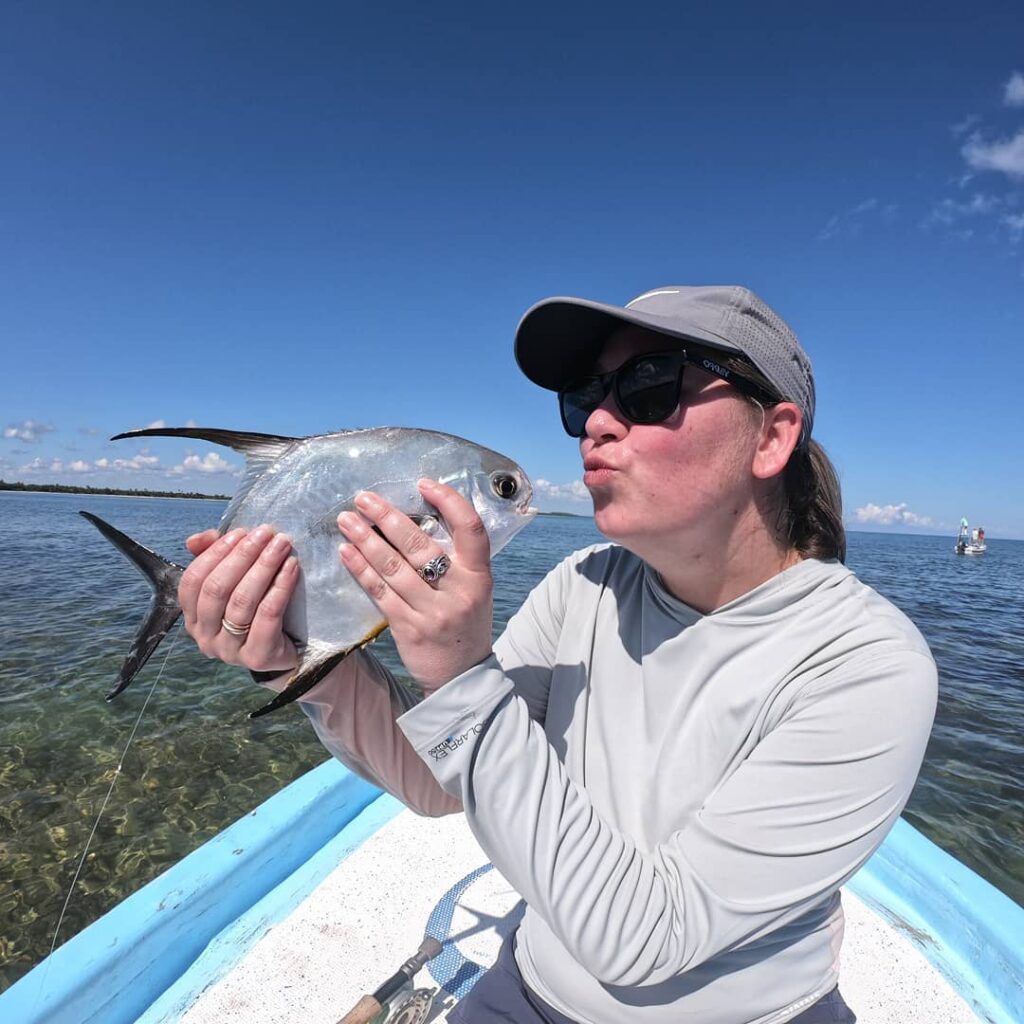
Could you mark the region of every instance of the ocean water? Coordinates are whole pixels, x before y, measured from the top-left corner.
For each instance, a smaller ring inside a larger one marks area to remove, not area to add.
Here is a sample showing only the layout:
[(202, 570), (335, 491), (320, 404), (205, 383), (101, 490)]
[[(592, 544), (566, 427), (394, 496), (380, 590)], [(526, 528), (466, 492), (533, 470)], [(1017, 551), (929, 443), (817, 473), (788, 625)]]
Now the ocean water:
[[(326, 756), (295, 707), (253, 722), (246, 715), (263, 697), (244, 671), (203, 659), (186, 635), (166, 639), (130, 689), (109, 705), (104, 701), (150, 595), (144, 580), (76, 511), (83, 507), (173, 560), (187, 561), (182, 538), (217, 522), (224, 506), (222, 502), (0, 492), (0, 986), (3, 990), (49, 952), (62, 905), (133, 726), (149, 700), (89, 850), (56, 943), (60, 943)], [(940, 668), (940, 705), (926, 761), (906, 815), (913, 824), (1017, 901), (1024, 898), (1024, 543), (991, 538), (983, 558), (955, 557), (952, 538), (852, 533), (848, 561), (858, 574), (907, 613), (927, 637)], [(570, 551), (601, 539), (589, 518), (541, 517), (495, 560), (497, 630), (552, 565)], [(400, 673), (393, 647), (385, 636), (374, 647), (375, 654)]]

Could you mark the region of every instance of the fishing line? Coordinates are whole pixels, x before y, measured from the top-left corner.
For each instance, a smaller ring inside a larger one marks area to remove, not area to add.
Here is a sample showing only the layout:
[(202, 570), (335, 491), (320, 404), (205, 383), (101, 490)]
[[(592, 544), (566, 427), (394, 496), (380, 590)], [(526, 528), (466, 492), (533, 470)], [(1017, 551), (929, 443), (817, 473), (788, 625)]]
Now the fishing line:
[(103, 800), (75, 872), (56, 925), (53, 938), (46, 962), (47, 966), (40, 983), (36, 998), (36, 1006), (44, 990), (49, 971), (50, 959), (55, 949), (60, 930), (93, 840), (123, 766), (127, 754), (152, 696), (163, 675), (164, 671), (180, 635), (180, 628), (176, 628), (158, 673), (144, 701), (123, 749), (106, 794)]

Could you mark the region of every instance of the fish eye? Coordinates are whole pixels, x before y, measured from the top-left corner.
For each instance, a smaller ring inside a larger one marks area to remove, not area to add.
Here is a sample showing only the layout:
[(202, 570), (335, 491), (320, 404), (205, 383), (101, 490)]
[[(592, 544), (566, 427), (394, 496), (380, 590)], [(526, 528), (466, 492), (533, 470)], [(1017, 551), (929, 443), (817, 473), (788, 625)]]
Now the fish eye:
[(492, 488), (497, 496), (503, 499), (512, 499), (517, 495), (519, 488), (519, 484), (515, 477), (508, 474), (499, 473), (494, 475), (491, 479)]

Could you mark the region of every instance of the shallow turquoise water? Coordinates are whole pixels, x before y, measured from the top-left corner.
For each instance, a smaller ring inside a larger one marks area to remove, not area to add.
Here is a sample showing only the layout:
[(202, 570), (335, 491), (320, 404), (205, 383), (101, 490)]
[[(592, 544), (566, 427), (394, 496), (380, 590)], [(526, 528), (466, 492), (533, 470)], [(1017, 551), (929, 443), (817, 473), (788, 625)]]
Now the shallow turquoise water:
[[(183, 536), (216, 523), (224, 506), (216, 502), (0, 492), (0, 813), (0, 990), (48, 953), (64, 898), (129, 734), (150, 689), (152, 695), (87, 858), (58, 941), (63, 941), (201, 843), (325, 757), (301, 713), (294, 707), (251, 723), (246, 715), (263, 697), (245, 672), (203, 659), (186, 636), (166, 640), (131, 688), (109, 705), (104, 700), (150, 595), (147, 584), (76, 511), (93, 511), (172, 560), (186, 561)], [(910, 821), (1017, 900), (1024, 903), (1024, 741), (1024, 543), (992, 539), (984, 559), (955, 558), (951, 539), (852, 533), (849, 562), (859, 575), (899, 605), (925, 633), (940, 665), (941, 704), (924, 769), (907, 814)], [(570, 551), (600, 539), (590, 519), (542, 517), (516, 538), (495, 562), (497, 630), (554, 562)], [(374, 647), (375, 654), (399, 672), (393, 647), (385, 636)]]

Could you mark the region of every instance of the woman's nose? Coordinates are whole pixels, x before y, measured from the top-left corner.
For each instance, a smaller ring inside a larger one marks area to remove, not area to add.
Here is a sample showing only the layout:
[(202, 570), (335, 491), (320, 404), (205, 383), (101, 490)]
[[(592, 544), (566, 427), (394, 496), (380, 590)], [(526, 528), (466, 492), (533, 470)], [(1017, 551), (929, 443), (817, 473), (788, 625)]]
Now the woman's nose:
[(585, 424), (585, 434), (593, 440), (614, 439), (624, 436), (628, 431), (628, 424), (622, 416), (615, 402), (613, 394), (609, 392), (600, 405), (591, 412)]

